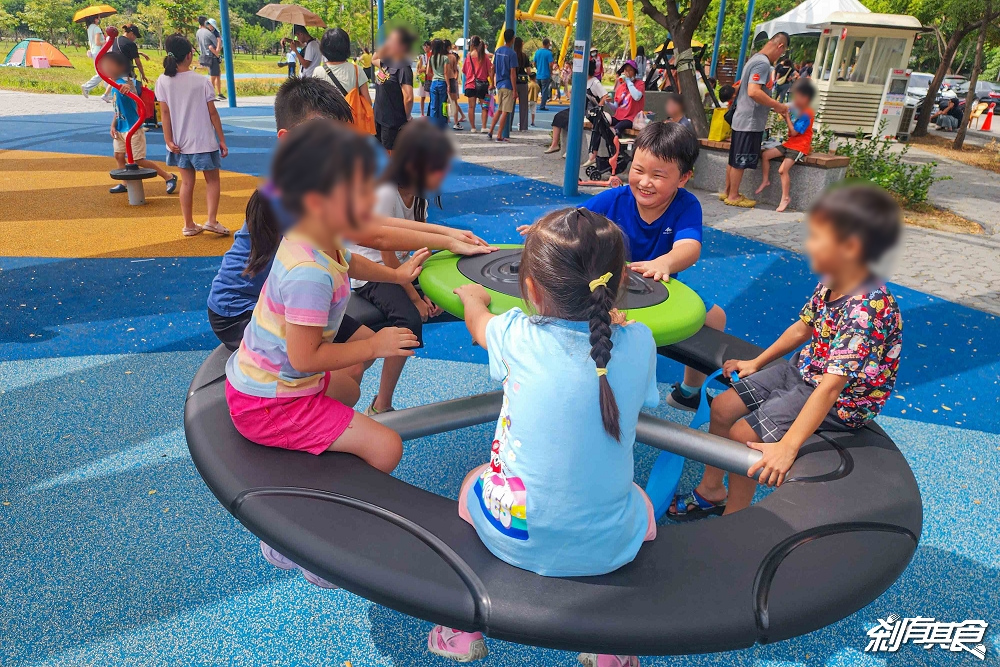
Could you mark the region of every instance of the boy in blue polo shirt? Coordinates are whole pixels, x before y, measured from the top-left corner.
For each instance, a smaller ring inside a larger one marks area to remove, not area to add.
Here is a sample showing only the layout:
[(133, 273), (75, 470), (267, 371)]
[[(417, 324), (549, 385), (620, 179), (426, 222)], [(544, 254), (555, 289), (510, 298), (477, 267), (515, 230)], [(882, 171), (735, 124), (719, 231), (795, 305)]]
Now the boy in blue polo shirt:
[[(699, 260), (702, 244), (702, 210), (699, 200), (683, 187), (690, 179), (699, 148), (697, 139), (691, 130), (677, 123), (649, 123), (635, 140), (635, 154), (629, 174), (628, 185), (609, 189), (586, 202), (583, 207), (608, 218), (619, 226), (628, 240), (633, 270), (655, 280), (670, 280)], [(683, 381), (675, 384), (666, 402), (675, 408), (692, 411), (697, 409), (700, 399), (700, 389), (706, 375), (686, 367)], [(717, 304), (701, 295), (706, 307), (706, 326), (719, 330), (725, 329), (726, 314)]]

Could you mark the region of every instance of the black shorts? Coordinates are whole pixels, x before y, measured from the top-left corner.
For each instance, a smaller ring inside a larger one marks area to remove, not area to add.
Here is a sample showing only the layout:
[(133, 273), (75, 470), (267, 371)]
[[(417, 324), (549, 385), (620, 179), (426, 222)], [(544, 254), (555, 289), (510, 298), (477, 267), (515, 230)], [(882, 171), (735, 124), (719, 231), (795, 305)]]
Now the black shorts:
[(221, 63), (219, 58), (214, 57), (209, 60), (205, 62), (199, 63), (203, 66), (208, 68), (209, 76), (214, 77), (221, 76)]
[(759, 162), (763, 137), (763, 132), (740, 131), (732, 130), (728, 165), (736, 169), (756, 169)]
[[(252, 315), (252, 310), (236, 316), (228, 317), (217, 314), (212, 310), (208, 308), (208, 317), (211, 328), (218, 338), (229, 350), (234, 351), (238, 349), (242, 341), (246, 327), (250, 322)], [(346, 314), (333, 341), (339, 343), (347, 342), (363, 325)]]
[(252, 310), (232, 317), (219, 315), (209, 308), (208, 317), (211, 328), (220, 341), (231, 351), (238, 349), (243, 337), (246, 328), (252, 316)]
[(422, 334), (422, 322), (419, 312), (407, 294), (403, 286), (393, 283), (375, 282), (369, 282), (354, 291), (382, 312), (391, 326), (407, 328), (417, 337), (419, 343), (418, 347), (423, 347)]
[[(798, 368), (790, 362), (784, 361), (745, 377), (732, 385), (750, 412), (745, 419), (763, 443), (771, 443), (779, 441), (792, 425), (815, 388), (803, 380)], [(846, 430), (850, 428), (838, 418), (835, 406), (825, 417), (818, 430)]]
[(470, 86), (465, 89), (465, 93), (467, 97), (483, 100), (487, 100), (489, 93), (489, 87), (487, 82), (483, 81), (476, 81), (473, 86)]
[(569, 108), (560, 111), (555, 114), (551, 123), (552, 127), (564, 130), (568, 129), (569, 115)]
[(397, 127), (393, 128), (384, 126), (376, 122), (375, 127), (376, 131), (375, 136), (386, 150), (392, 150), (397, 136), (401, 128)]

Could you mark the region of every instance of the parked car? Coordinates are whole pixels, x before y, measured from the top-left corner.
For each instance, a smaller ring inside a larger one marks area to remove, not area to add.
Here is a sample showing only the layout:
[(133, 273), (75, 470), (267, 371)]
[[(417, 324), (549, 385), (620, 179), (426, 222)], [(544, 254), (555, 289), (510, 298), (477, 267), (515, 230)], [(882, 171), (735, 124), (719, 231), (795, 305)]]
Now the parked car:
[(959, 75), (950, 75), (945, 77), (942, 83), (942, 90), (954, 90), (963, 84), (968, 84), (968, 80), (966, 77)]
[(906, 103), (915, 105), (926, 96), (934, 75), (929, 73), (912, 72), (910, 76), (908, 86), (906, 92)]
[[(975, 93), (975, 99), (979, 102), (1000, 102), (1000, 83), (985, 81), (977, 81)], [(966, 82), (955, 87), (954, 91), (959, 97), (964, 99), (968, 92), (970, 82)]]

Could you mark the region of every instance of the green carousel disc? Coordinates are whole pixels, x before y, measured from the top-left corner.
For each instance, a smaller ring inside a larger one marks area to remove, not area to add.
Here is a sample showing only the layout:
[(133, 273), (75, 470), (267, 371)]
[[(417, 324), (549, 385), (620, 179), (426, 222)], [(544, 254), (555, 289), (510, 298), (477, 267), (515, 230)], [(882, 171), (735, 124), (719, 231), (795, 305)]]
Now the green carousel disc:
[[(462, 285), (474, 282), (481, 284), (491, 296), (490, 312), (499, 315), (514, 307), (526, 307), (519, 294), (518, 271), (522, 245), (500, 244), (497, 252), (480, 256), (462, 257), (446, 251), (437, 253), (427, 260), (419, 277), (419, 283), (423, 292), (444, 310), (459, 318), (464, 318), (464, 309), (454, 290)], [(628, 318), (645, 324), (651, 329), (657, 346), (669, 345), (686, 339), (698, 331), (705, 322), (705, 307), (701, 299), (692, 289), (675, 279), (665, 282), (656, 282), (631, 273), (623, 310), (627, 313)]]

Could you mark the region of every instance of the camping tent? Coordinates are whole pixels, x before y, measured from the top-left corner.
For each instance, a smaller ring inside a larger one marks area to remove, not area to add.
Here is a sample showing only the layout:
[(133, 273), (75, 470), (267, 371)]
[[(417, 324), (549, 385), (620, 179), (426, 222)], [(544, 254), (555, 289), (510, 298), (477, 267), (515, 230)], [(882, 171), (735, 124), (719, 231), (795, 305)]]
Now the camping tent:
[(13, 47), (2, 64), (6, 66), (19, 66), (24, 67), (31, 66), (31, 60), (33, 56), (46, 56), (51, 67), (74, 67), (68, 58), (56, 47), (46, 41), (32, 38), (23, 40)]
[(757, 24), (755, 35), (765, 34), (769, 37), (778, 32), (784, 32), (790, 35), (803, 34), (819, 34), (815, 26), (825, 22), (830, 15), (835, 12), (850, 12), (867, 13), (871, 11), (857, 0), (806, 0), (785, 14), (764, 23)]

